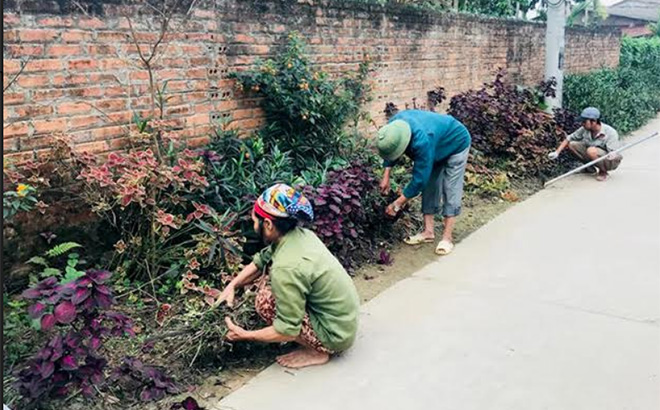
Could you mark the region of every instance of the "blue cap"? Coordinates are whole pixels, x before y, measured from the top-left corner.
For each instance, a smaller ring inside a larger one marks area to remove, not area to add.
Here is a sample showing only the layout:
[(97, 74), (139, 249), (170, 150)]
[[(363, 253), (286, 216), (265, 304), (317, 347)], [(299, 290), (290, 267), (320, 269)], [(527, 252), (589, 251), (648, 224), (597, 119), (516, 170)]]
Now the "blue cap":
[(593, 107), (586, 107), (582, 112), (580, 116), (582, 120), (596, 120), (600, 119), (600, 112), (597, 108)]

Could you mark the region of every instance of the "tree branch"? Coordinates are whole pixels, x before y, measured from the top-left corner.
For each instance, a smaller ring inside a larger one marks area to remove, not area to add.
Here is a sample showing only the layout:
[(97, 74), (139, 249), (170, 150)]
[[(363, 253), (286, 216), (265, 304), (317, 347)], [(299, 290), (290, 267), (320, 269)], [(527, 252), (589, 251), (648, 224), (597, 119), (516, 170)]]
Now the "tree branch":
[(23, 63), (21, 66), (20, 70), (18, 72), (9, 82), (3, 89), (3, 94), (16, 82), (25, 69), (28, 64), (32, 58), (31, 54)]

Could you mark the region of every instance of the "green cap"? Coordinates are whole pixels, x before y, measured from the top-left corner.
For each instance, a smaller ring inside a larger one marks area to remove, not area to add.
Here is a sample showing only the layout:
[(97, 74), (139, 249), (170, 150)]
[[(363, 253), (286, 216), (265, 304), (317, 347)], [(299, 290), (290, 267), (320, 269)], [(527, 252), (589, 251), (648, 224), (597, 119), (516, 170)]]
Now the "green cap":
[(411, 139), (411, 130), (409, 124), (402, 120), (395, 120), (379, 129), (378, 134), (377, 148), (381, 157), (389, 161), (394, 161), (400, 158), (404, 153)]

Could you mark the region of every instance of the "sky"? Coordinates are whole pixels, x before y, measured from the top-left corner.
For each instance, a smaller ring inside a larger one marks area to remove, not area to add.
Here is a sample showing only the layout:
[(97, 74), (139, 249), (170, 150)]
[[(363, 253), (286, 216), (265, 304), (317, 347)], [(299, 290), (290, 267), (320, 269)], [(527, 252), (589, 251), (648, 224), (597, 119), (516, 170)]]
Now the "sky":
[[(601, 2), (605, 7), (610, 6), (617, 3), (621, 2), (623, 0), (601, 0)], [(535, 16), (536, 16), (537, 11), (536, 10), (532, 10), (527, 14), (527, 18), (532, 18)]]

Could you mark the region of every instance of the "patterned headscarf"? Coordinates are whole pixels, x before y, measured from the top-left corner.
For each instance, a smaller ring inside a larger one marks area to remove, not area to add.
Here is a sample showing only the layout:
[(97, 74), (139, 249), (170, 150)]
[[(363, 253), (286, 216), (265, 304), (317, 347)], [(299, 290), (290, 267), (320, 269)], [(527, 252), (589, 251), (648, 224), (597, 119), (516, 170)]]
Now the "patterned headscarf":
[(273, 219), (274, 217), (302, 219), (312, 221), (314, 217), (313, 209), (311, 204), (307, 198), (293, 188), (285, 184), (277, 184), (265, 190), (257, 200), (254, 207), (255, 213), (264, 218), (269, 219)]

